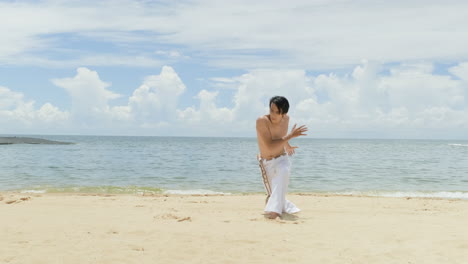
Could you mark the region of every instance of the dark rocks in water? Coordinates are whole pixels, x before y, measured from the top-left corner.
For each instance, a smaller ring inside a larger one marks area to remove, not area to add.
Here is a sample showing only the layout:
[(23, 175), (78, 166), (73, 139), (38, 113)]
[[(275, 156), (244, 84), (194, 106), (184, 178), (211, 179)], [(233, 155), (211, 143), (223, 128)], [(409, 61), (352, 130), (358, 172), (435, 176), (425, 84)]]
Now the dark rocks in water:
[(60, 145), (64, 145), (75, 144), (70, 142), (65, 142), (55, 141), (38, 138), (18, 137), (0, 137), (0, 145), (19, 144), (47, 144)]

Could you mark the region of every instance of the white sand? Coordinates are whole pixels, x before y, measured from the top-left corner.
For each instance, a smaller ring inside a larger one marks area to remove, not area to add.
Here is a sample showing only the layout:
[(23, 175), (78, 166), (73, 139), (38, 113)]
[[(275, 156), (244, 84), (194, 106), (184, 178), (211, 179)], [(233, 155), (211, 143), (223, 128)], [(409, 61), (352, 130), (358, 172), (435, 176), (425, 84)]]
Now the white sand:
[(317, 263), (468, 263), (468, 200), (415, 199), (308, 195), (291, 195), (287, 197), (304, 211), (295, 216), (286, 216), (281, 220), (266, 220), (262, 213), (265, 195), (211, 196), (140, 196), (120, 195), (116, 196), (61, 194), (30, 194), (0, 193), (0, 263), (65, 263), (69, 264), (104, 263)]

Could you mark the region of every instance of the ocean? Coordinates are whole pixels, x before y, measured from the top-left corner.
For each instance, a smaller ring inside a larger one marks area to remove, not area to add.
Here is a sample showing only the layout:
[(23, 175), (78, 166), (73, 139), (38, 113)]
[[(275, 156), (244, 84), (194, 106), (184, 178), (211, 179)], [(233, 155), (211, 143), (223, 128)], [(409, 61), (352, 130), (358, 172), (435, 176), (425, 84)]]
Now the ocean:
[[(258, 149), (256, 138), (201, 138), (179, 137), (131, 137), (109, 136), (34, 136), (39, 138), (76, 143), (71, 145), (32, 145), (24, 144), (0, 145), (0, 191), (13, 191), (38, 193), (51, 192), (107, 193), (132, 193), (216, 194), (263, 193), (264, 189), (256, 156)], [(320, 193), (404, 197), (434, 197), (460, 199), (468, 199), (468, 141), (452, 140), (393, 140), (371, 139), (322, 139), (298, 138), (291, 141), (291, 145), (299, 147), (292, 158), (292, 172), (288, 191), (298, 193)]]

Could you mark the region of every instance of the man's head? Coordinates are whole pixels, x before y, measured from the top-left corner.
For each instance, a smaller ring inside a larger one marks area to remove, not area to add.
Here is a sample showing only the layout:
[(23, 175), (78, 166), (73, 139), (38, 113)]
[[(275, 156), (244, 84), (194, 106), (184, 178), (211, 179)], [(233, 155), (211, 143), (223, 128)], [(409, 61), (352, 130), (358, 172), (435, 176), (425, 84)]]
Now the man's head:
[(270, 118), (273, 123), (278, 123), (282, 120), (283, 116), (287, 114), (289, 109), (289, 103), (287, 99), (285, 97), (281, 96), (275, 96), (270, 99)]

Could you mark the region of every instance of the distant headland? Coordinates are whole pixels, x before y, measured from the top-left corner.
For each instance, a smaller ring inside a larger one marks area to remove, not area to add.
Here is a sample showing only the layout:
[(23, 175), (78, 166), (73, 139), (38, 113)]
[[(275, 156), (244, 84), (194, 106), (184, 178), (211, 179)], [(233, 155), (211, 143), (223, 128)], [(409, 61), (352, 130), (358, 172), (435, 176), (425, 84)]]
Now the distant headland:
[(0, 137), (0, 145), (21, 144), (43, 144), (62, 145), (66, 145), (73, 144), (75, 143), (68, 142), (64, 142), (48, 140), (39, 138), (19, 137)]

